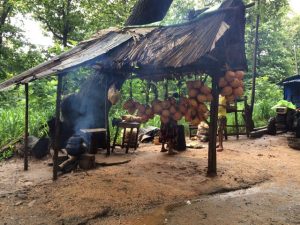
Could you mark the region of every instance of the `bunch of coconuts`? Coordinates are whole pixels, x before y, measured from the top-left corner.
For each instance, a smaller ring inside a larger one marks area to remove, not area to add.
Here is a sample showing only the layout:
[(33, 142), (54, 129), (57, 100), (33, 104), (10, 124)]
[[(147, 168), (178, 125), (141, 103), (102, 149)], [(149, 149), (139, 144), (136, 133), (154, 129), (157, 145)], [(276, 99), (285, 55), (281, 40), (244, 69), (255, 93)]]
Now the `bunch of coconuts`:
[(208, 118), (208, 113), (209, 111), (205, 103), (212, 101), (211, 89), (206, 85), (198, 80), (195, 81), (187, 81), (188, 97), (180, 97), (178, 102), (174, 97), (169, 97), (164, 100), (155, 99), (151, 104), (151, 106), (147, 105), (141, 104), (131, 99), (126, 101), (123, 106), (124, 109), (128, 111), (129, 114), (134, 114), (135, 112), (137, 116), (141, 118), (141, 122), (147, 122), (148, 120), (153, 118), (155, 114), (160, 116), (161, 122), (164, 124), (168, 123), (171, 120), (178, 121), (185, 117), (185, 120), (193, 125), (197, 125), (203, 120)]
[(128, 113), (132, 115), (136, 113), (137, 116), (140, 117), (140, 122), (144, 123), (148, 121), (148, 120), (153, 118), (154, 117), (154, 113), (153, 112), (152, 107), (146, 104), (142, 104), (138, 102), (133, 100), (134, 99), (129, 99), (124, 103), (123, 108), (124, 109), (128, 111)]
[(141, 104), (137, 102), (132, 100), (128, 100), (124, 103), (123, 108), (128, 111), (128, 113), (132, 114), (136, 113), (137, 116), (141, 118), (141, 122), (143, 122), (144, 123), (153, 118), (155, 114), (160, 116), (161, 122), (165, 124), (166, 123), (168, 123), (171, 119), (177, 121), (181, 120), (183, 116), (183, 115), (180, 111), (180, 107), (175, 98), (171, 97), (169, 97), (162, 101), (163, 100), (155, 99), (151, 104), (151, 106), (143, 104)]
[(172, 97), (169, 97), (162, 101), (157, 99), (153, 101), (151, 105), (152, 105), (153, 112), (158, 115), (160, 115), (160, 119), (163, 124), (165, 124), (169, 122), (171, 120), (177, 121), (181, 120), (183, 116), (181, 112), (180, 113), (179, 105), (176, 99)]
[(181, 107), (182, 112), (184, 112), (185, 120), (193, 125), (197, 125), (203, 120), (208, 118), (208, 109), (205, 103), (206, 102), (211, 102), (213, 98), (211, 93), (211, 89), (206, 85), (197, 79), (196, 81), (189, 81), (187, 82), (188, 94), (189, 97), (185, 99), (183, 97), (180, 101)]
[(232, 102), (237, 98), (243, 96), (244, 92), (244, 86), (243, 79), (245, 75), (245, 72), (243, 71), (234, 71), (228, 70), (225, 74), (225, 76), (220, 78), (219, 83), (219, 87), (221, 90), (221, 95), (226, 97), (226, 99), (228, 102)]

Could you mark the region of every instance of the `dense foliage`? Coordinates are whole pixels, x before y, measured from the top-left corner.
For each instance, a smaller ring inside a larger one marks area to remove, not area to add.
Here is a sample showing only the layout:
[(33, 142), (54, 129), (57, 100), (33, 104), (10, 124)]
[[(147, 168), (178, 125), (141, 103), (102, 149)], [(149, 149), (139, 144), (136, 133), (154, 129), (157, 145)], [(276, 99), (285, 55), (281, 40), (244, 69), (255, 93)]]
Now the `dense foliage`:
[[(112, 1), (100, 0), (85, 0), (81, 1), (71, 0), (0, 0), (0, 80), (4, 80), (16, 75), (30, 68), (87, 38), (99, 30), (113, 26), (121, 26), (127, 19), (136, 0), (116, 0)], [(250, 99), (252, 61), (256, 15), (260, 14), (261, 21), (259, 39), (257, 94), (254, 115), (256, 125), (264, 125), (272, 113), (271, 106), (282, 98), (282, 92), (276, 83), (280, 80), (296, 73), (297, 57), (299, 53), (300, 28), (299, 24), (300, 16), (288, 17), (289, 9), (288, 1), (268, 0), (270, 1), (261, 1), (261, 9), (257, 12), (254, 7), (247, 10), (246, 42), (249, 71), (246, 77), (247, 98)], [(8, 92), (0, 93), (0, 146), (22, 135), (24, 119), (24, 87), (18, 87)], [(30, 134), (41, 135), (45, 132), (41, 127), (54, 112), (56, 83), (56, 79), (46, 79), (32, 83), (30, 87)], [(22, 27), (14, 26), (13, 19), (18, 15), (28, 15), (42, 23), (45, 31), (52, 33), (55, 44), (46, 51), (41, 49), (33, 43), (28, 43), (22, 33)], [(173, 24), (186, 21), (189, 9), (210, 6), (221, 1), (215, 0), (174, 0), (168, 14), (161, 24)], [(87, 76), (87, 71), (81, 70), (69, 76), (65, 94), (78, 90), (78, 86)], [(111, 109), (110, 117), (118, 117), (124, 113), (121, 105), (129, 96), (129, 81), (126, 81), (122, 89), (122, 101)], [(134, 98), (142, 102), (146, 99), (145, 92), (147, 83), (134, 79)], [(178, 81), (170, 81), (170, 92), (178, 92)], [(164, 97), (164, 87), (163, 82), (157, 84), (160, 97)], [(155, 118), (147, 124), (159, 126), (159, 118)], [(249, 0), (244, 2), (249, 4)], [(150, 99), (154, 97), (150, 94)]]

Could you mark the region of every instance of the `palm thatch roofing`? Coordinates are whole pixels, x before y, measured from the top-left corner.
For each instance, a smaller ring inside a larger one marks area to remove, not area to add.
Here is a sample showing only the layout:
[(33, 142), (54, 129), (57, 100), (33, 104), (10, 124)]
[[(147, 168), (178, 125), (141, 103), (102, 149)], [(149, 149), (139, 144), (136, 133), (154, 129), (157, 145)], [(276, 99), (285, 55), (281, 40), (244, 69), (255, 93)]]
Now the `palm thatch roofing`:
[(72, 49), (58, 56), (0, 84), (0, 90), (3, 90), (15, 84), (23, 84), (41, 78), (59, 73), (65, 73), (75, 69), (81, 66), (93, 66), (102, 72), (123, 74), (126, 76), (131, 73), (135, 73), (139, 78), (160, 79), (191, 73), (204, 72), (212, 76), (219, 75), (229, 68), (235, 70), (239, 69), (243, 70), (247, 70), (244, 42), (245, 18), (245, 6), (241, 0), (226, 0), (216, 9), (212, 10), (208, 10), (192, 21), (182, 24), (171, 26), (133, 27), (126, 27), (122, 29), (118, 29), (114, 28), (101, 31), (91, 39), (83, 42)]

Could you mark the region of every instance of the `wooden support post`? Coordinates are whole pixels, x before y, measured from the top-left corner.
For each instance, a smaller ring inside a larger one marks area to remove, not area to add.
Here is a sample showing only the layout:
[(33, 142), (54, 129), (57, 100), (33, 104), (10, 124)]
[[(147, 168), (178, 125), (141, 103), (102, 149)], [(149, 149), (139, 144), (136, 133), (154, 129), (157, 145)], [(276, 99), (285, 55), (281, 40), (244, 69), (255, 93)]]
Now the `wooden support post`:
[(256, 9), (257, 13), (256, 22), (255, 39), (254, 47), (253, 60), (253, 68), (252, 83), (252, 87), (251, 104), (250, 108), (251, 118), (252, 118), (254, 108), (255, 98), (256, 81), (257, 73), (257, 60), (258, 44), (258, 38), (260, 19), (260, 15), (258, 11), (259, 9), (260, 4), (260, 0), (256, 0)]
[(217, 174), (217, 164), (216, 151), (217, 131), (218, 110), (219, 99), (218, 82), (218, 78), (214, 76), (212, 78), (212, 91), (213, 99), (211, 103), (210, 117), (209, 136), (208, 160), (208, 168), (207, 175), (210, 176), (216, 176)]
[(110, 137), (109, 120), (108, 103), (108, 75), (107, 74), (103, 76), (106, 76), (105, 81), (105, 121), (106, 137), (106, 141), (107, 155), (108, 157), (111, 153), (110, 148)]
[(236, 134), (236, 138), (239, 139), (239, 131), (238, 116), (238, 105), (236, 100), (234, 104), (235, 104), (235, 109), (236, 109), (234, 113), (235, 115), (235, 126)]
[(60, 115), (62, 91), (62, 80), (63, 76), (62, 74), (58, 74), (57, 76), (58, 80), (57, 88), (56, 105), (56, 112), (55, 131), (55, 143), (54, 147), (53, 164), (53, 180), (56, 180), (59, 166), (58, 168), (58, 153), (60, 146)]
[(24, 141), (24, 170), (27, 171), (28, 169), (28, 145), (29, 127), (29, 87), (28, 83), (25, 83), (25, 124)]

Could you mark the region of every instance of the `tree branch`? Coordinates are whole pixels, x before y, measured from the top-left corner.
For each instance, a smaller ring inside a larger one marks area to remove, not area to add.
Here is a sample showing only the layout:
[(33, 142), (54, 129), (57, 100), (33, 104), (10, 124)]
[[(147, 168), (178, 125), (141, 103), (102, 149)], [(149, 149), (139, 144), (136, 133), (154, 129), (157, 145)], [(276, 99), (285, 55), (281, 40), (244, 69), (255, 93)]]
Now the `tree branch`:
[(60, 40), (61, 41), (63, 41), (63, 37), (59, 35), (59, 34), (54, 31), (51, 26), (46, 19), (40, 16), (36, 17), (42, 22), (46, 24), (46, 26), (50, 32), (54, 35), (54, 37)]

